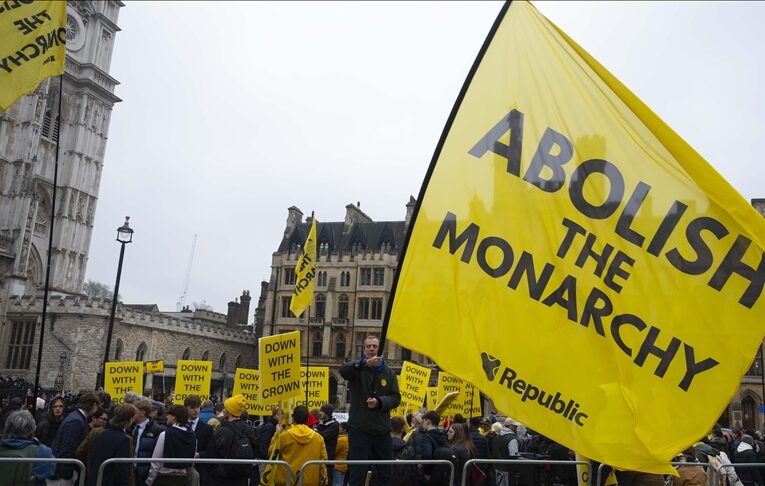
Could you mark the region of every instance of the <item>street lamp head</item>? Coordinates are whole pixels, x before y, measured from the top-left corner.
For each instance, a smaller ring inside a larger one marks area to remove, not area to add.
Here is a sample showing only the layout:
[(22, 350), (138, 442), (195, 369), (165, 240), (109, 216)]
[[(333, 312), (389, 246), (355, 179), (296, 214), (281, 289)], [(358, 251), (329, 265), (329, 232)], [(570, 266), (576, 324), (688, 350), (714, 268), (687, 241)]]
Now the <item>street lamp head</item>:
[(117, 231), (118, 232), (117, 239), (120, 243), (124, 244), (132, 242), (133, 230), (129, 226), (129, 221), (130, 217), (126, 216), (124, 225), (118, 228)]

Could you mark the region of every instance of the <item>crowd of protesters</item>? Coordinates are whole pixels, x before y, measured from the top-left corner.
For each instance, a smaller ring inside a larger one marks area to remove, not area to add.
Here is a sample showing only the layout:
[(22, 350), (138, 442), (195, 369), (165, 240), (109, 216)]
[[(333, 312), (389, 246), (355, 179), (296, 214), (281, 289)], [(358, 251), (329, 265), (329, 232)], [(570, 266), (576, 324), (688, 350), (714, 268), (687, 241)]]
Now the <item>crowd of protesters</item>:
[[(101, 484), (120, 486), (210, 486), (287, 485), (287, 469), (249, 462), (254, 459), (278, 459), (289, 464), (293, 485), (300, 473), (305, 486), (349, 485), (436, 486), (461, 483), (463, 474), (470, 486), (572, 486), (578, 484), (575, 465), (549, 464), (549, 461), (573, 461), (574, 452), (510, 418), (492, 416), (464, 418), (458, 414), (444, 418), (435, 410), (422, 409), (405, 417), (390, 415), (401, 402), (395, 374), (377, 354), (379, 339), (369, 336), (359, 359), (346, 363), (340, 370), (350, 389), (350, 409), (347, 422), (338, 422), (329, 403), (314, 411), (298, 405), (288, 412), (277, 406), (260, 424), (250, 421), (243, 395), (235, 395), (218, 404), (192, 395), (179, 406), (129, 393), (116, 405), (105, 391), (83, 392), (74, 396), (56, 396), (42, 402), (12, 397), (0, 412), (0, 458), (76, 458), (85, 465), (85, 485), (97, 485), (99, 468), (104, 470)], [(676, 457), (678, 477), (605, 469), (600, 485), (639, 486), (703, 486), (712, 484), (712, 471), (721, 471), (721, 486), (764, 486), (765, 469), (740, 465), (765, 463), (765, 445), (761, 432), (747, 429), (724, 430), (717, 424), (708, 435)], [(81, 471), (70, 463), (39, 463), (31, 462), (0, 462), (0, 484), (39, 485), (77, 485)], [(348, 464), (304, 466), (310, 460), (403, 460), (416, 461), (390, 465)], [(110, 458), (147, 459), (141, 463), (111, 463), (101, 467)], [(197, 459), (240, 459), (244, 462), (191, 463)], [(467, 463), (471, 459), (502, 459), (503, 464)], [(433, 459), (452, 462), (454, 478), (447, 463), (421, 464)], [(538, 465), (515, 461), (523, 459), (539, 460)]]

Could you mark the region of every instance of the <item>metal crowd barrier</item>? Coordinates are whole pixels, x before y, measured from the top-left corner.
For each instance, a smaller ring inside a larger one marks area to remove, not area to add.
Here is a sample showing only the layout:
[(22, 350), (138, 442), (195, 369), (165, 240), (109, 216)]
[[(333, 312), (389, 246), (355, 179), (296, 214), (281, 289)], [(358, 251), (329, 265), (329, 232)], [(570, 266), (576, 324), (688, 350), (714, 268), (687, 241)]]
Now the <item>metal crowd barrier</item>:
[[(239, 464), (264, 465), (270, 464), (275, 465), (284, 466), (287, 470), (286, 480), (287, 484), (291, 484), (291, 476), (292, 472), (290, 466), (287, 462), (279, 460), (217, 459), (167, 458), (112, 458), (103, 462), (98, 470), (96, 486), (102, 486), (103, 477), (105, 469), (108, 465), (128, 463), (133, 464), (142, 464), (155, 462), (160, 463), (168, 462), (184, 464)], [(84, 473), (83, 481), (80, 486), (84, 486)], [(33, 460), (32, 462), (39, 462), (39, 460)]]
[(757, 467), (761, 468), (765, 467), (765, 463), (735, 463), (731, 464), (723, 464), (719, 466), (715, 472), (715, 478), (712, 484), (714, 486), (718, 486), (721, 475), (720, 476), (720, 471), (724, 468), (736, 468), (734, 469), (743, 468), (750, 468)]
[[(465, 462), (462, 473), (461, 486), (467, 486), (467, 476), (470, 464), (496, 464), (519, 465), (534, 465), (539, 466), (548, 465), (566, 465), (574, 467), (579, 466), (583, 466), (587, 468), (588, 477), (591, 476), (591, 463), (586, 461), (553, 460), (539, 459), (471, 459)], [(487, 476), (487, 482), (491, 484), (492, 479)]]
[(8, 462), (15, 463), (23, 463), (27, 462), (32, 463), (56, 463), (73, 464), (78, 468), (79, 472), (78, 482), (79, 486), (85, 486), (85, 465), (79, 460), (72, 458), (44, 458), (0, 457), (0, 463)]
[[(333, 465), (346, 464), (350, 466), (355, 464), (372, 465), (406, 465), (431, 464), (435, 465), (440, 464), (449, 465), (450, 471), (450, 484), (453, 484), (455, 475), (454, 464), (448, 460), (398, 460), (395, 459), (391, 460), (314, 460), (308, 461), (302, 465), (298, 472), (298, 481), (296, 486), (303, 486), (304, 469), (309, 466), (315, 465)], [(290, 484), (288, 480), (286, 484)]]
[[(707, 473), (709, 473), (709, 464), (701, 462), (692, 463), (686, 462), (671, 462), (670, 465), (675, 466), (693, 466), (702, 467), (707, 470)], [(597, 480), (594, 486), (600, 486), (602, 479), (602, 472), (604, 467), (612, 467), (601, 463), (598, 468), (597, 473)], [(716, 486), (719, 480), (719, 470), (717, 471), (712, 470), (713, 474), (714, 474), (712, 484), (714, 486)], [(726, 467), (732, 467), (735, 465), (723, 465), (719, 468)], [(765, 464), (754, 464), (754, 463), (750, 465), (756, 465), (765, 466)]]

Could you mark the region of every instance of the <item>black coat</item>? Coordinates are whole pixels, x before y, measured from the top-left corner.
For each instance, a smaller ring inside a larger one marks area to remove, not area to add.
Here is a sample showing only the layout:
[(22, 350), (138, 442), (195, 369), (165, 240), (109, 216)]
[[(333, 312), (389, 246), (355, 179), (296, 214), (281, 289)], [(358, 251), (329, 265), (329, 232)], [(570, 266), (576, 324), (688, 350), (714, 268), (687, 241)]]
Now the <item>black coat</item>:
[[(54, 454), (57, 458), (74, 458), (77, 449), (89, 432), (90, 428), (87, 423), (87, 419), (79, 409), (76, 409), (69, 413), (59, 427), (54, 440), (52, 449)], [(68, 479), (72, 478), (75, 466), (71, 464), (58, 464), (56, 471), (58, 478)]]
[[(160, 434), (166, 429), (151, 419), (146, 425), (146, 429), (141, 433), (138, 444), (136, 458), (151, 458), (157, 441)], [(143, 486), (148, 476), (151, 465), (148, 463), (136, 464), (136, 486)], [(135, 428), (129, 433), (133, 435)]]
[[(111, 458), (123, 458), (132, 457), (134, 451), (131, 451), (132, 441), (130, 437), (121, 429), (115, 428), (107, 428), (94, 440), (93, 453), (90, 462), (91, 467), (88, 471), (86, 484), (89, 486), (95, 486), (96, 484), (98, 470), (102, 463)], [(128, 463), (123, 464), (115, 464), (106, 467), (104, 472), (102, 485), (107, 486), (127, 486), (131, 483), (130, 478), (132, 474), (132, 466)]]
[[(237, 439), (237, 434), (244, 435), (248, 438), (254, 451), (257, 443), (257, 438), (253, 428), (245, 422), (241, 420), (234, 420), (236, 421), (223, 423), (214, 433), (214, 457), (219, 458), (229, 458), (228, 456), (233, 444)], [(223, 484), (227, 482), (232, 482), (230, 474), (226, 474), (229, 469), (225, 466), (216, 464), (210, 471), (212, 484)], [(249, 473), (246, 477), (244, 474), (240, 480), (249, 479)]]
[[(348, 381), (350, 392), (350, 405), (348, 426), (364, 433), (376, 435), (388, 435), (391, 429), (390, 422), (390, 410), (395, 409), (400, 403), (401, 398), (398, 386), (397, 376), (393, 370), (384, 364), (377, 369), (369, 368), (363, 361), (352, 361), (344, 364), (340, 370), (340, 375)], [(379, 406), (373, 409), (366, 406), (366, 400), (372, 396), (379, 400)]]
[[(215, 444), (213, 435), (214, 431), (213, 427), (199, 420), (198, 421), (194, 430), (197, 441), (197, 450), (200, 458), (211, 458), (215, 457)], [(209, 483), (209, 474), (210, 464), (195, 464), (195, 467), (200, 476), (200, 483), (205, 486)]]
[(475, 458), (480, 459), (487, 459), (489, 456), (489, 450), (488, 441), (486, 437), (481, 434), (478, 430), (471, 430), (471, 438), (473, 445), (475, 449)]
[[(735, 469), (738, 476), (745, 486), (762, 485), (762, 480), (760, 474), (759, 469), (754, 467), (738, 468)], [(737, 451), (735, 457), (735, 463), (757, 463), (758, 461), (756, 454), (751, 448), (743, 451)]]
[(328, 420), (319, 422), (316, 426), (317, 432), (323, 437), (327, 454), (329, 460), (334, 460), (337, 441), (339, 433), (339, 424), (335, 419), (331, 418)]

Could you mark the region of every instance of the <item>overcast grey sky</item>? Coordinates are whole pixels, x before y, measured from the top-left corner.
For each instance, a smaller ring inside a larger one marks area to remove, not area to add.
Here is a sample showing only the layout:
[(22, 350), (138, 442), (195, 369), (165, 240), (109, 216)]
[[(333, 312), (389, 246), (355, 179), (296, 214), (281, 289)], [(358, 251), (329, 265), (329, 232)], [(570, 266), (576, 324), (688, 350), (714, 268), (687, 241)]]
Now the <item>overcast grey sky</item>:
[[(120, 292), (126, 303), (157, 303), (162, 310), (173, 310), (182, 292), (194, 234), (198, 236), (186, 303), (205, 301), (223, 313), (227, 302), (250, 288), (256, 300), (261, 281), (269, 279), (271, 256), (281, 240), (288, 207), (294, 205), (324, 221), (342, 221), (347, 203), (361, 201), (361, 209), (375, 220), (402, 220), (409, 195), (416, 196), (446, 119), (473, 61), (502, 4), (495, 2), (343, 2), (339, 3), (301, 2), (127, 2), (121, 12), (110, 74), (121, 82), (116, 94), (124, 100), (113, 111), (87, 276), (113, 286), (119, 250), (115, 231), (130, 214), (135, 240), (126, 250)], [(763, 60), (765, 3), (753, 2), (563, 2), (536, 2), (537, 8), (592, 54), (677, 131), (747, 199), (765, 196), (765, 172), (761, 144), (764, 131)]]

